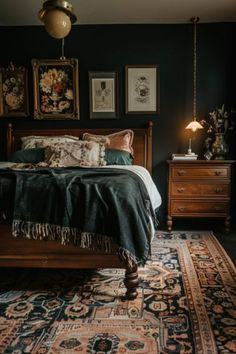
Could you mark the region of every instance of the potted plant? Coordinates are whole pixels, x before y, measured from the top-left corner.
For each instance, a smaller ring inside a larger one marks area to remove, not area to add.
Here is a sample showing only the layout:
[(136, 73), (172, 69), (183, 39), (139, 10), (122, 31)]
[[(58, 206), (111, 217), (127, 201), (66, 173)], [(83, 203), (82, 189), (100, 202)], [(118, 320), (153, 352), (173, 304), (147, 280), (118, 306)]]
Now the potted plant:
[(227, 155), (229, 150), (228, 145), (225, 139), (226, 134), (231, 130), (233, 130), (235, 126), (235, 119), (236, 113), (232, 108), (229, 114), (225, 109), (224, 103), (221, 108), (218, 108), (212, 112), (210, 112), (208, 116), (208, 120), (201, 120), (200, 123), (201, 125), (206, 127), (208, 136), (205, 141), (205, 145), (208, 151), (205, 155), (206, 158), (212, 157), (215, 159), (225, 159)]

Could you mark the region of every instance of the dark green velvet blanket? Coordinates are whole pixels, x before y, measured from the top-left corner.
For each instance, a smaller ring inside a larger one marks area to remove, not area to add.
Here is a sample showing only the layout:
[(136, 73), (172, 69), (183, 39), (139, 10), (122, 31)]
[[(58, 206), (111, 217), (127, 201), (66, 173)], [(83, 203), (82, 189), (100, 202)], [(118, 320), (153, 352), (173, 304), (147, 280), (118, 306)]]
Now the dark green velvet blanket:
[(42, 168), (34, 170), (20, 170), (0, 169), (0, 211), (3, 216), (11, 219), (13, 236), (17, 237), (21, 236), (34, 239), (57, 240), (66, 245), (71, 242), (82, 247), (93, 249), (99, 249), (109, 253), (111, 238), (117, 244), (120, 257), (131, 263), (144, 264), (150, 253), (150, 216), (154, 218), (154, 215), (146, 188), (142, 180), (133, 172), (121, 169), (71, 168)]

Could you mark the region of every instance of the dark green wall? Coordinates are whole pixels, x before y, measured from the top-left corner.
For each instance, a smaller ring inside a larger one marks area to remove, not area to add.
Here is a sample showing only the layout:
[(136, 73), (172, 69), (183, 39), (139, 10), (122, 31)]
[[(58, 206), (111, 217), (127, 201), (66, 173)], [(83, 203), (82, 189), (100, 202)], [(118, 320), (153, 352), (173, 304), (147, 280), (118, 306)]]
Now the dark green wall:
[[(4, 158), (4, 128), (7, 122), (11, 121), (15, 124), (39, 127), (63, 126), (72, 127), (136, 127), (141, 126), (151, 119), (154, 123), (153, 160), (153, 177), (159, 189), (164, 200), (161, 213), (164, 220), (166, 201), (166, 160), (170, 157), (172, 152), (187, 152), (187, 137), (184, 128), (188, 121), (192, 120), (193, 82), (193, 24), (182, 25), (130, 25), (74, 26), (65, 41), (65, 54), (67, 58), (73, 57), (79, 59), (80, 113), (80, 121), (34, 121), (32, 117), (32, 91), (33, 91), (31, 63), (32, 58), (42, 59), (57, 58), (61, 57), (61, 41), (53, 39), (47, 34), (43, 26), (35, 27), (0, 27), (1, 50), (0, 55), (0, 66), (7, 66), (11, 60), (17, 66), (22, 65), (28, 68), (29, 76), (30, 117), (13, 119), (1, 118), (0, 124), (1, 132), (1, 158)], [(197, 27), (197, 106), (198, 120), (206, 117), (207, 113), (225, 103), (227, 107), (236, 107), (235, 86), (236, 71), (235, 66), (235, 52), (234, 48), (236, 29), (236, 23), (204, 24), (199, 23)], [(125, 64), (158, 64), (160, 68), (160, 115), (125, 115), (124, 68)], [(88, 71), (94, 70), (116, 70), (118, 74), (119, 120), (89, 120), (89, 114)], [(202, 154), (202, 145), (204, 137), (204, 132), (199, 132), (193, 144), (193, 150)], [(235, 145), (231, 136), (230, 159), (235, 156)]]

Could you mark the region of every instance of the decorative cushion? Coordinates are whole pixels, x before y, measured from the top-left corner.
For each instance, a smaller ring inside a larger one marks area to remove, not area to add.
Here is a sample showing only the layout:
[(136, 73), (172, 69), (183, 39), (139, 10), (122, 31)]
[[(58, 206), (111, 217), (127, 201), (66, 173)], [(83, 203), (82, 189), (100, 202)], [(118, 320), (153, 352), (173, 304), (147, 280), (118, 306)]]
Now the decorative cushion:
[(106, 149), (105, 152), (105, 159), (107, 163), (107, 165), (132, 165), (133, 159), (132, 155), (128, 152), (123, 150), (110, 149)]
[(91, 141), (78, 141), (76, 142), (69, 142), (52, 144), (47, 146), (45, 152), (45, 161), (49, 167), (70, 167), (74, 166), (89, 167), (94, 167), (106, 165), (106, 161), (104, 159), (105, 152), (105, 148), (104, 144), (99, 143)]
[(45, 149), (43, 148), (30, 148), (32, 149), (27, 149), (15, 151), (12, 155), (9, 160), (10, 162), (21, 163), (31, 163), (35, 164), (45, 160)]
[(100, 142), (104, 143), (106, 148), (110, 149), (123, 150), (128, 152), (133, 155), (133, 150), (132, 145), (134, 136), (134, 132), (130, 129), (126, 129), (119, 132), (107, 135), (98, 135), (94, 134), (86, 133), (83, 134), (83, 140), (93, 141)]
[(70, 142), (74, 142), (79, 140), (79, 137), (72, 136), (68, 135), (62, 135), (60, 136), (29, 136), (23, 137), (21, 138), (22, 144), (22, 149), (36, 148), (42, 147), (48, 144), (53, 143), (59, 143)]

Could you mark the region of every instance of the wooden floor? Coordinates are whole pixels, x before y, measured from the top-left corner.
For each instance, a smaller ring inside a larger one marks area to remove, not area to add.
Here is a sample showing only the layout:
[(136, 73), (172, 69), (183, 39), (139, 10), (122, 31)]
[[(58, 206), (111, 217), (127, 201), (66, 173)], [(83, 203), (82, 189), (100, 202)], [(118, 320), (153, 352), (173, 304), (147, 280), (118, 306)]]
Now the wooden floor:
[[(174, 219), (173, 230), (181, 230), (185, 231), (192, 230), (211, 230), (217, 238), (227, 253), (230, 257), (236, 267), (236, 226), (233, 225), (229, 233), (226, 233), (224, 229), (224, 223), (223, 219), (214, 219), (210, 220), (204, 219)], [(160, 225), (158, 229), (166, 230), (166, 225)]]
[(234, 263), (235, 267), (236, 265), (236, 230), (232, 230), (230, 233), (226, 234), (222, 233), (224, 232), (219, 232), (215, 231), (215, 235), (224, 248), (231, 259)]

